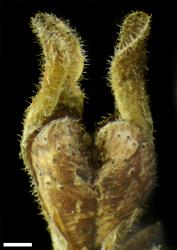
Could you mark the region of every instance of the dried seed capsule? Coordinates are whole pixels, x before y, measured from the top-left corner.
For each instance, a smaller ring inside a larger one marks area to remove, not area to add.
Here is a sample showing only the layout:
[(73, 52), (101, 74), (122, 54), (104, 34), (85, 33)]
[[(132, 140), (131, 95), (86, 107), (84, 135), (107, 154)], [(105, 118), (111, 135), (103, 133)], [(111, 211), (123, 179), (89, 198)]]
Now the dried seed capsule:
[[(97, 132), (95, 146), (81, 124), (84, 95), (77, 82), (82, 72), (85, 57), (80, 45), (80, 41), (69, 26), (54, 16), (44, 13), (38, 13), (32, 20), (32, 26), (42, 46), (44, 53), (44, 70), (41, 80), (41, 88), (26, 111), (23, 134), (21, 142), (21, 152), (26, 168), (32, 177), (32, 181), (44, 216), (48, 223), (51, 234), (54, 250), (85, 250), (102, 249), (106, 250), (120, 249), (126, 235), (140, 212), (145, 199), (154, 185), (155, 167), (152, 121), (144, 85), (144, 71), (145, 53), (144, 47), (149, 31), (150, 16), (142, 12), (135, 12), (127, 17), (123, 25), (119, 44), (112, 62), (110, 71), (111, 85), (115, 97), (116, 115), (120, 111), (120, 119), (109, 122)], [(101, 161), (97, 160), (101, 155)]]

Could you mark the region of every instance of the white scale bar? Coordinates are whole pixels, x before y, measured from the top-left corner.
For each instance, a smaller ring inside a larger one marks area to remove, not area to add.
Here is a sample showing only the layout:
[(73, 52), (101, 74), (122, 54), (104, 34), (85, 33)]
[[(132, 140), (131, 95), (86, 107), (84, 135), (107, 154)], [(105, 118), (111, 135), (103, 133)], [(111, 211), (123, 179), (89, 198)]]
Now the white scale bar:
[(32, 247), (32, 243), (3, 243), (3, 247)]

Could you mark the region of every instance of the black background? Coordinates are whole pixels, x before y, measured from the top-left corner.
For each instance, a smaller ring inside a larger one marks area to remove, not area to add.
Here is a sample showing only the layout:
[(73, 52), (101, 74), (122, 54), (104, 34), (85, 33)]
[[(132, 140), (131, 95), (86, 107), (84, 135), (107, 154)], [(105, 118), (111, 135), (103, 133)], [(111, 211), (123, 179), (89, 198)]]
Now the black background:
[(1, 206), (2, 210), (1, 215), (1, 242), (33, 242), (33, 249), (50, 249), (50, 239), (46, 229), (46, 223), (39, 214), (38, 206), (34, 201), (30, 193), (28, 176), (23, 171), (23, 164), (19, 157), (19, 136), (22, 130), (22, 119), (24, 111), (35, 91), (34, 84), (38, 82), (39, 72), (38, 65), (41, 51), (29, 26), (30, 18), (38, 11), (44, 11), (55, 14), (64, 19), (69, 19), (72, 27), (76, 28), (85, 45), (89, 60), (89, 64), (86, 68), (85, 78), (82, 82), (82, 86), (89, 98), (85, 105), (84, 120), (88, 130), (93, 132), (96, 126), (96, 122), (100, 121), (102, 116), (114, 112), (114, 101), (106, 79), (109, 65), (108, 61), (113, 54), (119, 26), (124, 16), (133, 10), (141, 10), (152, 14), (152, 25), (151, 34), (148, 44), (148, 58), (149, 68), (147, 89), (151, 102), (151, 107), (155, 131), (158, 173), (158, 185), (152, 196), (148, 210), (154, 216), (148, 217), (150, 221), (160, 220), (164, 227), (165, 239), (171, 249), (177, 249), (177, 239), (176, 234), (177, 216), (177, 118), (176, 102), (177, 68), (177, 1), (160, 1), (112, 0), (106, 1), (92, 0), (78, 1), (60, 0), (56, 1), (52, 0), (18, 0), (10, 1), (1, 1), (0, 10), (1, 32), (0, 36), (1, 54), (1, 73), (0, 98), (2, 103), (0, 113), (2, 127), (1, 132), (1, 181), (2, 185)]

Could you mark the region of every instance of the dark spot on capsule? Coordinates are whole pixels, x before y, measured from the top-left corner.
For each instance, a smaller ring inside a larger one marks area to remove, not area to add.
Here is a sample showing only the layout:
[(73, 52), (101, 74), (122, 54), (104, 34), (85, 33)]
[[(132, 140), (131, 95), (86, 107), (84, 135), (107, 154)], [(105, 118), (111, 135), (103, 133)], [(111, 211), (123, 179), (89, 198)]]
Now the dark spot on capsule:
[(98, 161), (103, 162), (104, 158), (103, 154), (100, 154), (97, 160)]
[(52, 136), (54, 140), (57, 140), (58, 138), (58, 134), (53, 134), (53, 136)]
[(39, 166), (36, 162), (35, 164), (36, 168), (40, 169), (39, 168)]
[(88, 174), (87, 170), (79, 168), (77, 168), (76, 171), (76, 175), (85, 181), (87, 181), (90, 177), (89, 172)]
[(56, 157), (54, 157), (52, 161), (53, 161), (54, 164), (57, 164), (58, 162), (58, 158)]
[(85, 156), (87, 155), (87, 152), (86, 151), (82, 151), (82, 155)]
[(130, 136), (127, 136), (127, 140), (131, 139), (130, 138)]
[(50, 185), (50, 182), (46, 182), (47, 185)]
[(96, 190), (97, 197), (100, 198), (101, 196), (101, 192), (99, 188), (98, 190), (97, 186), (95, 190)]
[(118, 134), (118, 137), (120, 137), (120, 134)]

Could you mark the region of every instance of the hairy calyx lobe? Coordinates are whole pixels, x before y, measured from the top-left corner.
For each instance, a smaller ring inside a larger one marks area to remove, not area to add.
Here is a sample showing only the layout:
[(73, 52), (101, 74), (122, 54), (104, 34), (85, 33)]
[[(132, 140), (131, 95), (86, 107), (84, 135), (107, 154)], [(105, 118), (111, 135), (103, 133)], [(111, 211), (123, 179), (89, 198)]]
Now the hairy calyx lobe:
[(120, 114), (121, 118), (131, 123), (140, 127), (147, 136), (152, 138), (153, 130), (153, 126), (152, 119), (149, 107), (148, 98), (145, 87), (145, 76), (147, 69), (146, 46), (147, 39), (149, 35), (150, 29), (150, 22), (151, 16), (145, 13), (141, 12), (135, 12), (127, 16), (124, 21), (122, 27), (119, 37), (119, 40), (116, 46), (115, 54), (111, 63), (110, 73), (110, 77), (111, 85), (115, 99), (115, 105), (116, 109)]

